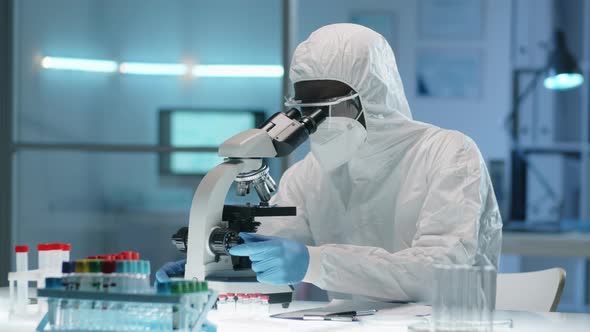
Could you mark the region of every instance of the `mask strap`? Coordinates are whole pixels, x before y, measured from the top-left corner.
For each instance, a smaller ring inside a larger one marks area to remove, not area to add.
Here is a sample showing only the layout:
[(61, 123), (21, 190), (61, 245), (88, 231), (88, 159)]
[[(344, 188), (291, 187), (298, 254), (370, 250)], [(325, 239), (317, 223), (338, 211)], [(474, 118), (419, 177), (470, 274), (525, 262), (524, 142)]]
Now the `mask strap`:
[(357, 115), (355, 119), (357, 122), (360, 117), (361, 115), (362, 114), (364, 113), (364, 108), (362, 108), (358, 115)]
[(345, 101), (347, 101), (355, 98), (359, 96), (357, 92), (353, 94), (337, 98), (333, 100), (322, 102), (302, 103), (301, 101), (290, 98), (284, 103), (285, 106), (290, 107), (290, 106), (297, 107), (302, 107), (327, 106), (339, 104)]

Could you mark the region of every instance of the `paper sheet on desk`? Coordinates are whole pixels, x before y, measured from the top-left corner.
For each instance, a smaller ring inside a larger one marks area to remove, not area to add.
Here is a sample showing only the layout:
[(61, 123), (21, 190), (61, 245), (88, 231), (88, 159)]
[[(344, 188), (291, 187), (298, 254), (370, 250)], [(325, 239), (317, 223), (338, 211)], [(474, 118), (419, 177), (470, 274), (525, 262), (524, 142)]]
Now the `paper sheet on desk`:
[(375, 327), (381, 326), (386, 327), (403, 327), (404, 332), (407, 326), (423, 321), (427, 321), (426, 317), (431, 315), (433, 309), (429, 306), (418, 304), (404, 304), (396, 307), (379, 310), (377, 314), (372, 316), (361, 317), (360, 321), (361, 325)]
[[(325, 306), (321, 307), (284, 313), (271, 316), (274, 318), (295, 319), (303, 319), (304, 316), (321, 316), (335, 314), (343, 312), (350, 312), (355, 311), (359, 312), (374, 309), (378, 310), (380, 316), (383, 314), (388, 316), (395, 315), (407, 317), (412, 317), (428, 315), (431, 311), (430, 307), (421, 305), (401, 303), (369, 302), (360, 302), (348, 300), (335, 299)], [(370, 316), (363, 316), (364, 319)]]

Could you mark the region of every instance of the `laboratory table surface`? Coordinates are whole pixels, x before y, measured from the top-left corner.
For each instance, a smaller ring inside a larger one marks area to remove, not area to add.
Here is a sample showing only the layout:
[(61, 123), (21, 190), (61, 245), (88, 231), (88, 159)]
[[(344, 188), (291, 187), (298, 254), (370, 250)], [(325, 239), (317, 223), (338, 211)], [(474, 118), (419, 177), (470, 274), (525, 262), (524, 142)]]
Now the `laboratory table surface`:
[(590, 233), (566, 232), (552, 233), (516, 232), (504, 231), (502, 241), (502, 254), (508, 254), (527, 255), (549, 257), (580, 257), (584, 256), (590, 259)]
[[(394, 310), (390, 309), (379, 311), (376, 315), (364, 317), (358, 322), (301, 321), (272, 318), (261, 318), (253, 319), (249, 317), (218, 317), (214, 311), (210, 315), (210, 319), (216, 323), (218, 331), (230, 331), (234, 332), (241, 329), (245, 331), (369, 331), (406, 331), (408, 325), (424, 320), (423, 318), (413, 318), (399, 314), (412, 312), (411, 308), (407, 310)], [(590, 314), (568, 313), (555, 312), (551, 313), (512, 311), (496, 311), (495, 319), (502, 320), (509, 319), (513, 320), (513, 327), (509, 329), (498, 329), (504, 331), (522, 332), (527, 331), (551, 331), (590, 332)], [(8, 288), (0, 288), (0, 332), (30, 332), (35, 331), (39, 318), (8, 320)], [(298, 301), (292, 303), (289, 309), (284, 309), (277, 305), (271, 305), (271, 313), (276, 313), (317, 307), (325, 305), (325, 302), (314, 302)]]

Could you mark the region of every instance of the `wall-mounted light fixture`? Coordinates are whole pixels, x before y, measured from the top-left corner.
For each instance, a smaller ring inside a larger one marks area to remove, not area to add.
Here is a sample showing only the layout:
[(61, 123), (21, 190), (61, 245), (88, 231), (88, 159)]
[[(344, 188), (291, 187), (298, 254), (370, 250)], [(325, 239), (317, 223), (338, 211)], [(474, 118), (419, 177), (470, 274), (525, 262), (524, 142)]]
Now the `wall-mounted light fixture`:
[(282, 77), (284, 73), (283, 67), (279, 65), (197, 65), (193, 67), (192, 74), (197, 77)]
[(123, 74), (144, 75), (183, 76), (189, 74), (195, 77), (215, 77), (238, 78), (281, 78), (284, 74), (284, 68), (280, 65), (208, 65), (202, 64), (196, 65), (189, 69), (188, 65), (180, 63), (158, 63), (136, 62), (123, 62), (119, 64), (116, 61), (46, 56), (42, 58), (41, 66), (46, 69), (68, 70), (92, 72), (100, 72), (109, 73), (118, 72)]
[(86, 59), (76, 58), (54, 57), (45, 56), (41, 62), (41, 66), (46, 69), (72, 70), (76, 71), (99, 72), (111, 73), (117, 71), (118, 67), (117, 63), (115, 61)]

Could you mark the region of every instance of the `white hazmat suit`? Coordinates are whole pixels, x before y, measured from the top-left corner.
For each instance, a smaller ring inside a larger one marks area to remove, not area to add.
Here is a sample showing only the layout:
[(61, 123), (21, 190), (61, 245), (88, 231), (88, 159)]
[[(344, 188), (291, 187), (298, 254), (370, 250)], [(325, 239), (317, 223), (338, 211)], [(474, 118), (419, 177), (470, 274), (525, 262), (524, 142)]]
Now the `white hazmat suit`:
[(352, 24), (334, 24), (319, 29), (297, 47), (292, 60), (290, 78), (293, 83), (308, 80), (335, 80), (345, 83), (359, 93), (366, 118), (367, 139), (352, 160), (330, 172), (324, 171), (311, 153), (288, 169), (282, 177), (277, 193), (271, 200), (272, 204), (297, 207), (297, 217), (263, 218), (259, 233), (300, 240), (308, 246), (310, 261), (304, 280), (326, 290), (389, 300), (429, 300), (431, 290), (434, 263), (471, 264), (488, 261), (497, 267), (501, 245), (501, 218), (486, 166), (475, 143), (463, 134), (413, 120), (404, 92), (392, 49), (381, 35), (367, 28)]

